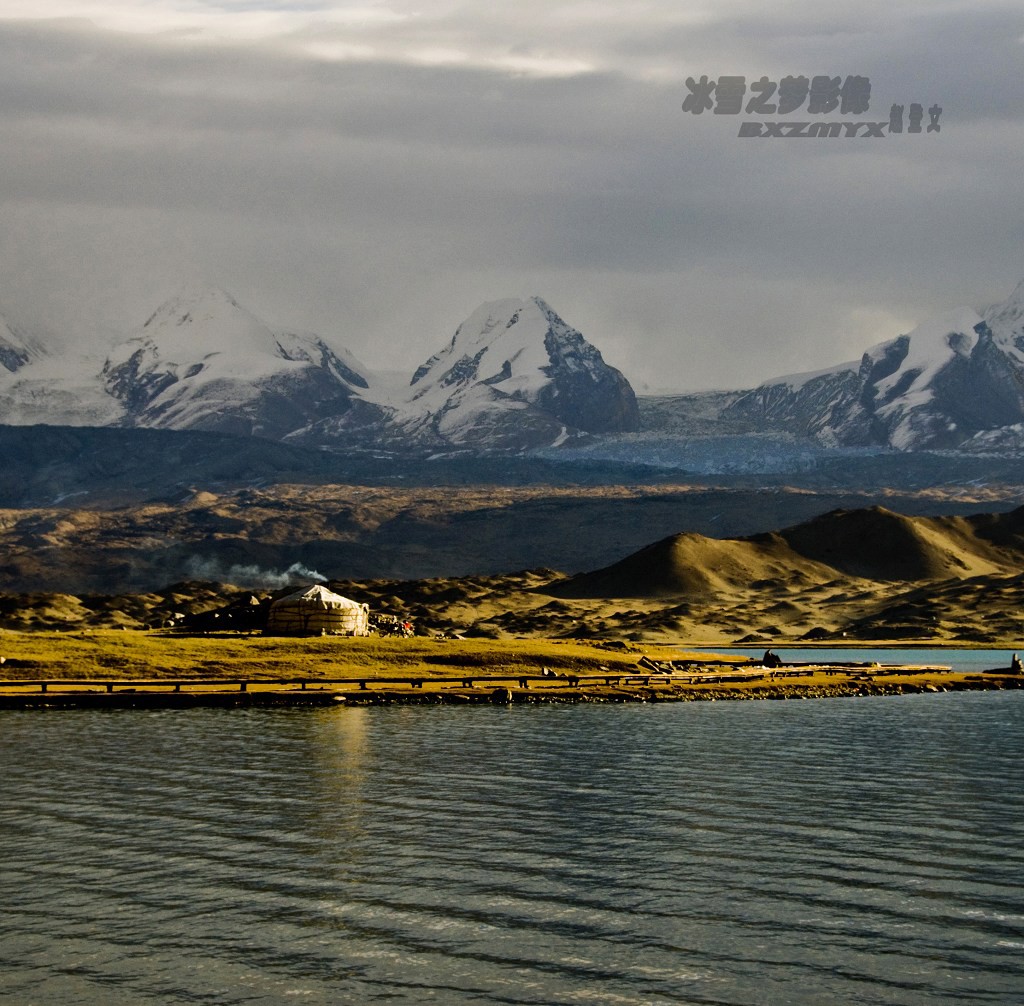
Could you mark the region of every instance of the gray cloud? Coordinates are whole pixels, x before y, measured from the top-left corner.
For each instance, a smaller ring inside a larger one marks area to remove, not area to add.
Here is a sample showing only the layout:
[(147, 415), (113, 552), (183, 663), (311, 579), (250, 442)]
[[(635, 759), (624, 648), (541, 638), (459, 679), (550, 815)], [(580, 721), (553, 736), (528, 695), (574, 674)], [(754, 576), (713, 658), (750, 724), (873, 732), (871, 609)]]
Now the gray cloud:
[[(768, 13), (736, 2), (719, 15), (694, 5), (650, 4), (642, 10), (536, 2), (511, 12), (458, 3), (423, 18), (324, 23), (331, 9), (319, 4), (280, 34), (219, 42), (176, 33), (124, 34), (78, 22), (0, 22), (0, 119), (6, 140), (0, 152), (0, 298), (23, 325), (35, 322), (68, 342), (105, 341), (138, 325), (181, 281), (208, 280), (223, 285), (269, 322), (319, 330), (378, 367), (427, 357), (481, 300), (538, 292), (638, 382), (692, 386), (748, 384), (777, 373), (838, 363), (940, 309), (1001, 299), (1024, 274), (1019, 151), (1023, 148), (1024, 19), (1015, 5), (899, 2), (856, 6), (793, 3)], [(941, 134), (865, 140), (740, 140), (736, 117), (683, 114), (686, 75), (824, 73), (870, 75), (873, 118), (886, 119), (891, 101), (938, 103), (944, 108)], [(314, 45), (364, 47), (359, 60), (310, 58)], [(565, 74), (576, 63), (593, 71)]]

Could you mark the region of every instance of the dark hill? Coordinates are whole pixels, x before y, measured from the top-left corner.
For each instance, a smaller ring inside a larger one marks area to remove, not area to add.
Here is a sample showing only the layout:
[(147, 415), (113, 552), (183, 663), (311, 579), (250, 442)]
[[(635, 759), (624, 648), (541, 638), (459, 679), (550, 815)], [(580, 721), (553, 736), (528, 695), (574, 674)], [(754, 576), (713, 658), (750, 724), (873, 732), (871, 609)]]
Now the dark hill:
[(980, 514), (965, 518), (977, 537), (1002, 549), (1012, 549), (1024, 558), (1024, 505), (1009, 512)]
[(562, 597), (653, 597), (679, 595), (706, 595), (750, 586), (764, 580), (825, 583), (835, 576), (832, 570), (798, 556), (780, 536), (771, 534), (742, 539), (715, 539), (696, 534), (678, 534), (661, 540), (606, 568), (576, 576), (546, 588), (543, 592)]
[(895, 581), (912, 581), (965, 575), (969, 565), (963, 549), (930, 521), (898, 514), (881, 506), (858, 510), (836, 510), (809, 521), (784, 530), (780, 534), (799, 555), (828, 565), (845, 574), (869, 579)]
[(870, 581), (912, 583), (1016, 572), (1024, 555), (1024, 511), (973, 517), (908, 517), (880, 507), (855, 510), (835, 510), (778, 532), (733, 539), (713, 539), (694, 534), (679, 534), (660, 540), (610, 566), (543, 587), (544, 593), (566, 598), (704, 596), (767, 584), (775, 588), (786, 584), (795, 589), (851, 576)]

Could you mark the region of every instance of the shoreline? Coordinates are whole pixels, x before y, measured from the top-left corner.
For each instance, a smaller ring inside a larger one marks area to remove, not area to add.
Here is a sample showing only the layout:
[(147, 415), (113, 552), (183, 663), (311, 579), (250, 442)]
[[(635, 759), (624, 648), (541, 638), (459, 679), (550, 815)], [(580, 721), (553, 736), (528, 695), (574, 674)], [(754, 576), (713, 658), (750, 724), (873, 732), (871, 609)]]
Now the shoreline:
[(546, 678), (521, 679), (496, 686), (493, 678), (467, 682), (452, 678), (410, 679), (401, 686), (396, 683), (350, 682), (344, 688), (329, 682), (270, 682), (257, 679), (227, 682), (214, 679), (195, 679), (185, 682), (120, 680), (116, 683), (60, 681), (36, 682), (0, 681), (0, 710), (138, 709), (143, 710), (209, 708), (238, 709), (354, 707), (366, 706), (600, 704), (729, 701), (780, 701), (839, 698), (859, 698), (974, 691), (1024, 690), (1024, 675), (939, 671), (900, 673), (881, 671), (874, 677), (855, 674), (839, 677), (840, 671), (819, 671), (783, 681), (741, 680), (680, 683), (669, 678), (577, 682)]
[(363, 707), (368, 706), (519, 706), (553, 704), (605, 704), (736, 701), (779, 701), (881, 697), (958, 692), (1024, 690), (1024, 678), (994, 676), (971, 680), (958, 676), (941, 684), (904, 682), (886, 684), (789, 685), (759, 689), (738, 689), (720, 685), (672, 692), (640, 686), (611, 689), (584, 688), (548, 693), (510, 689), (479, 689), (415, 693), (395, 690), (373, 689), (356, 693), (339, 693), (331, 690), (313, 691), (180, 692), (166, 691), (144, 692), (126, 689), (109, 694), (104, 692), (11, 693), (6, 682), (0, 682), (0, 710), (165, 710), (207, 708), (238, 709)]
[(85, 632), (6, 632), (0, 633), (0, 709), (139, 709), (311, 707), (358, 705), (503, 705), (839, 698), (1024, 688), (1024, 674), (953, 670), (947, 666), (852, 662), (812, 663), (792, 661), (772, 669), (746, 656), (656, 644), (528, 639), (506, 640), (358, 637), (271, 637), (223, 634), (204, 636), (112, 630)]

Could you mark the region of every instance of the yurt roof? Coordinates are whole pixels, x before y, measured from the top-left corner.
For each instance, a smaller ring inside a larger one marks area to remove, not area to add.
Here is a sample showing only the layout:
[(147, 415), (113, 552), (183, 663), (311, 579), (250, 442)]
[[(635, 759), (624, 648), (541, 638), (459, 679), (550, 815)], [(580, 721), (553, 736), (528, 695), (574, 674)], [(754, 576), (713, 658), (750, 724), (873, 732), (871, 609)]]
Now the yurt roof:
[(304, 587), (273, 602), (271, 608), (286, 605), (305, 605), (324, 608), (339, 609), (362, 608), (361, 604), (334, 592), (319, 584)]

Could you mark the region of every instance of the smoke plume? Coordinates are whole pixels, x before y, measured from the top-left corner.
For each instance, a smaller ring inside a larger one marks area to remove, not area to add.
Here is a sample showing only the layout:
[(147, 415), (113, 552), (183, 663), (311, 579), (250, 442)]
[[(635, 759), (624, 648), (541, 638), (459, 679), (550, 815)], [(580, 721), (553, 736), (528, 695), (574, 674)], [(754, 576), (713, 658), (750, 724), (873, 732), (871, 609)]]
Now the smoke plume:
[(282, 572), (261, 568), (255, 565), (244, 565), (236, 564), (226, 567), (217, 560), (193, 556), (186, 565), (187, 574), (190, 579), (207, 580), (230, 583), (240, 587), (255, 588), (278, 589), (291, 585), (298, 585), (309, 582), (326, 583), (328, 578), (317, 571), (310, 569), (300, 562), (294, 563)]

